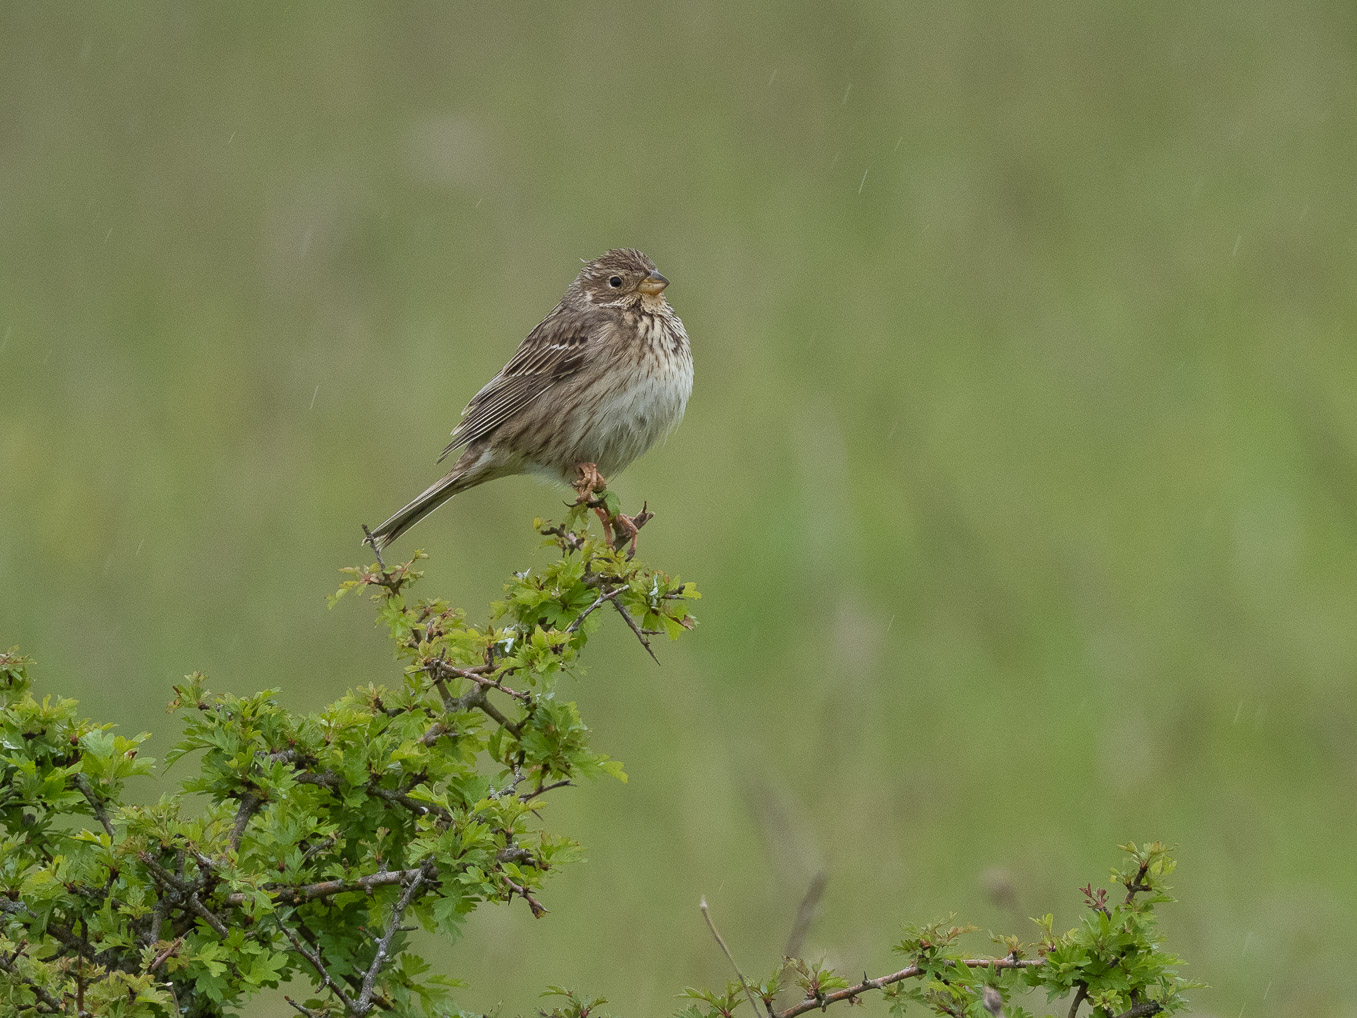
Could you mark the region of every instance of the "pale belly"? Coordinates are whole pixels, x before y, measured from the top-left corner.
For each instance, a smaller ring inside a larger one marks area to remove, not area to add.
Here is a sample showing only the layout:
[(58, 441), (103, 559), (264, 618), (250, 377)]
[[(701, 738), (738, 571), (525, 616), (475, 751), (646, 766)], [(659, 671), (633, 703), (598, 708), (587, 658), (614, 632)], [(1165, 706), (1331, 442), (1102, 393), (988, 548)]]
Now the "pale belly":
[[(608, 391), (595, 393), (596, 399), (585, 415), (587, 423), (578, 434), (575, 452), (576, 462), (594, 462), (605, 478), (625, 468), (674, 430), (681, 421), (691, 391), (693, 378), (691, 361), (684, 360), (662, 371), (637, 369), (626, 384), (610, 387)], [(574, 471), (572, 463), (564, 465), (573, 478)]]
[[(638, 363), (626, 374), (610, 373), (568, 393), (557, 390), (552, 404), (537, 404), (544, 412), (551, 406), (558, 412), (550, 417), (545, 413), (535, 419), (525, 414), (519, 425), (522, 437), (515, 443), (521, 451), (509, 472), (524, 470), (571, 483), (578, 477), (577, 464), (592, 462), (606, 479), (621, 471), (679, 425), (692, 387), (693, 371), (690, 356)], [(559, 413), (561, 407), (569, 407), (569, 413)], [(538, 439), (530, 444), (526, 436)]]

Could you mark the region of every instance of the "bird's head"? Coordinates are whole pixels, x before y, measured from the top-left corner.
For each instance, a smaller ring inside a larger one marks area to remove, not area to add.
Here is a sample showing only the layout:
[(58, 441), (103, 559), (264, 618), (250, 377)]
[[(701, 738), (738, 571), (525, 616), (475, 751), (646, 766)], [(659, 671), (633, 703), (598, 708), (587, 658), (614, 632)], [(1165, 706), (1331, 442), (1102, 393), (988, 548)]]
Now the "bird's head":
[(633, 249), (613, 249), (596, 259), (585, 263), (573, 286), (584, 299), (597, 306), (650, 309), (659, 307), (665, 303), (662, 293), (670, 281), (658, 272), (653, 261), (640, 251)]

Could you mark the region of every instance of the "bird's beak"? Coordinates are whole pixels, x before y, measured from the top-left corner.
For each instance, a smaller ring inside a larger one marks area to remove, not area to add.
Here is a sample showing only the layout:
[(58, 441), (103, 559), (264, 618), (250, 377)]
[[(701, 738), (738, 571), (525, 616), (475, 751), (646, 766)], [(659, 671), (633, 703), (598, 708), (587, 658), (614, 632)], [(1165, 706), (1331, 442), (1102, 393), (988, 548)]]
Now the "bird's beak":
[(638, 290), (643, 293), (649, 295), (656, 295), (661, 293), (669, 284), (669, 280), (657, 271), (653, 271), (638, 285)]

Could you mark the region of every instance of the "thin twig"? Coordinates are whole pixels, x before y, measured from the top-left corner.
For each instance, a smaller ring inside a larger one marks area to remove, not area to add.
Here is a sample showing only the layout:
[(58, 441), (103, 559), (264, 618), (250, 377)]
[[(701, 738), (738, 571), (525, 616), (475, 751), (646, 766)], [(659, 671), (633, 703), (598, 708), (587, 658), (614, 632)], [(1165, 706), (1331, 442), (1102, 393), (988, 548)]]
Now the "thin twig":
[(333, 790), (337, 789), (342, 782), (340, 775), (333, 771), (314, 772), (302, 771), (295, 775), (294, 780), (299, 784), (309, 784), (327, 788)]
[(451, 812), (439, 805), (432, 803), (421, 802), (411, 798), (408, 794), (393, 790), (386, 789), (370, 784), (367, 789), (374, 795), (404, 807), (417, 815), (433, 814), (450, 823), (453, 818)]
[(456, 700), (449, 691), (445, 680), (441, 675), (433, 675), (433, 682), (443, 704), (445, 711), (450, 713), (455, 710)]
[(184, 894), (188, 894), (190, 887), (179, 876), (167, 870), (147, 852), (140, 852), (140, 857), (158, 883)]
[(175, 954), (183, 942), (185, 937), (181, 936), (177, 938), (156, 957), (148, 968), (147, 972), (153, 972), (170, 957)]
[(112, 951), (106, 951), (99, 955), (95, 955), (87, 943), (80, 937), (71, 928), (55, 922), (49, 921), (47, 925), (46, 933), (65, 947), (79, 955), (82, 955), (99, 964), (104, 963), (109, 957)]
[(576, 632), (588, 616), (605, 603), (626, 589), (626, 585), (622, 585), (611, 591), (606, 591), (597, 598), (564, 630), (568, 634)]
[(206, 878), (216, 880), (221, 879), (215, 875), (218, 865), (215, 860), (199, 851), (194, 850), (192, 854), (198, 863)]
[(1124, 884), (1128, 890), (1123, 904), (1130, 905), (1138, 892), (1146, 892), (1153, 889), (1151, 885), (1144, 881), (1149, 868), (1149, 861), (1140, 863), (1136, 878)]
[(1077, 990), (1067, 1014), (1067, 1018), (1076, 1018), (1080, 1004), (1084, 1001), (1087, 996), (1087, 984), (1080, 981), (1077, 985)]
[[(489, 670), (491, 666), (478, 666), (473, 669), (464, 669), (436, 659), (423, 666), (431, 675), (444, 705), (445, 716), (433, 723), (420, 739), (424, 745), (431, 746), (442, 736), (453, 731), (449, 726), (446, 716), (473, 709), (480, 709), (517, 738), (523, 723), (513, 723), (487, 699), (487, 690), (494, 689), (526, 703), (531, 703), (531, 694), (505, 687), (500, 679), (489, 679), (478, 673)], [(445, 672), (471, 681), (475, 687), (460, 698), (453, 698), (447, 688), (443, 677), (437, 672)]]
[(463, 669), (448, 665), (449, 670), (459, 676), (467, 679), (485, 689), (494, 689), (514, 698), (525, 701), (530, 700), (531, 694), (525, 691), (514, 690), (503, 685), (501, 679), (490, 679), (478, 673), (485, 668), (469, 669)]
[(533, 791), (520, 796), (520, 801), (527, 802), (537, 797), (557, 788), (569, 786), (573, 786), (573, 782), (568, 779), (562, 779), (555, 782), (539, 787)]
[(307, 1016), (307, 1018), (324, 1018), (325, 1013), (307, 1008), (293, 999), (289, 996), (285, 995), (283, 1000), (300, 1013)]
[[(808, 998), (795, 1005), (775, 1014), (772, 1018), (791, 1018), (842, 1000), (850, 1000), (867, 991), (876, 990), (905, 979), (918, 977), (924, 971), (919, 965), (910, 965), (903, 969), (885, 976), (866, 979), (857, 984), (822, 995), (818, 998)], [(1035, 967), (1045, 964), (1045, 959), (1019, 959), (1007, 958), (966, 959), (953, 963), (970, 968), (1006, 969)]]
[[(759, 1011), (757, 1000), (732, 954), (711, 919), (705, 896), (700, 899), (699, 907), (710, 931), (735, 971), (738, 979), (744, 989), (755, 1014)], [(772, 1013), (770, 1005), (766, 1005), (770, 1016)]]
[(498, 862), (527, 863), (537, 868), (546, 869), (546, 864), (535, 859), (530, 851), (517, 845), (509, 845), (499, 851), (496, 856)]
[(486, 699), (484, 687), (479, 687), (476, 691), (479, 695), (475, 699), (463, 698), (469, 701), (469, 705), (478, 708), (503, 728), (517, 738), (521, 732), (522, 724), (512, 722), (492, 704)]
[(527, 776), (516, 764), (509, 779), (501, 789), (490, 789), (487, 794), (488, 799), (496, 800), (515, 792), (518, 786)]
[[(303, 885), (265, 886), (265, 890), (280, 901), (298, 903), (353, 891), (371, 891), (380, 887), (403, 883), (414, 876), (418, 868), (382, 871), (350, 880), (339, 879)], [(243, 892), (236, 892), (224, 899), (228, 905), (239, 906), (245, 903), (249, 896)]]
[(304, 865), (321, 852), (333, 847), (340, 838), (340, 832), (336, 830), (326, 837), (318, 841), (313, 845), (307, 848), (303, 855), (301, 863)]
[[(365, 787), (370, 794), (402, 806), (419, 816), (432, 813), (449, 822), (452, 818), (451, 813), (445, 808), (437, 804), (420, 802), (410, 797), (407, 792), (382, 788), (376, 784), (374, 780)], [(313, 772), (303, 771), (294, 776), (298, 784), (310, 784), (337, 790), (343, 782), (342, 776), (333, 771)]]
[(219, 936), (226, 938), (230, 936), (230, 932), (227, 926), (210, 910), (200, 900), (198, 895), (195, 891), (189, 895), (187, 901), (190, 908), (208, 923)]
[(179, 898), (195, 913), (207, 922), (219, 936), (229, 937), (229, 930), (223, 921), (212, 912), (200, 899), (198, 893), (202, 885), (188, 882), (181, 877), (166, 870), (147, 852), (141, 852), (140, 857), (156, 882), (177, 892)]
[(148, 946), (160, 941), (160, 933), (169, 905), (166, 896), (162, 893), (163, 889), (157, 886), (157, 897), (151, 913), (151, 921), (147, 932), (145, 941)]
[(645, 632), (627, 610), (623, 607), (614, 593), (609, 599), (655, 663), (660, 664), (659, 660), (652, 648), (649, 640)]
[(378, 943), (376, 952), (364, 978), (356, 1011), (361, 1015), (366, 1014), (371, 1008), (375, 982), (381, 968), (385, 965), (392, 940), (400, 927), (405, 913), (419, 888), (426, 878), (427, 863), (418, 869), (393, 909), (386, 931)]
[(1116, 1018), (1144, 1018), (1158, 1013), (1163, 1010), (1163, 1006), (1160, 1002), (1148, 1001), (1133, 1006)]
[(87, 925), (84, 925), (82, 931), (82, 943), (86, 949), (77, 955), (76, 978), (76, 1014), (81, 1015), (85, 1014), (84, 999), (85, 984), (84, 979), (84, 968), (85, 952), (89, 950)]
[(457, 735), (456, 729), (450, 727), (445, 721), (439, 720), (432, 725), (424, 734), (421, 738), (421, 743), (427, 747), (431, 747), (441, 738), (445, 735)]
[(498, 687), (498, 680), (485, 679), (484, 673), (491, 670), (491, 665), (481, 665), (465, 667), (452, 664), (440, 656), (428, 661), (426, 668), (433, 669), (458, 677), (467, 678), (478, 684)]
[(371, 547), (377, 560), (379, 566), (385, 575), (387, 571), (384, 561), (382, 557), (379, 543), (365, 523), (361, 527), (365, 536), (364, 543)]
[(535, 919), (546, 915), (548, 910), (531, 893), (525, 886), (519, 884), (506, 877), (504, 881), (510, 892), (510, 897), (516, 894), (523, 898), (528, 904)]
[(233, 851), (238, 851), (245, 831), (250, 820), (264, 803), (262, 798), (250, 792), (245, 792), (240, 799), (240, 804), (229, 837), (229, 842)]
[(73, 784), (89, 802), (95, 817), (112, 839), (115, 833), (110, 817), (102, 800), (98, 796), (87, 776), (81, 772), (73, 777)]
[(302, 941), (297, 934), (290, 929), (279, 919), (278, 923), (279, 927), (292, 944), (295, 950), (307, 960), (321, 977), (324, 985), (333, 992), (342, 1005), (350, 1012), (354, 1011), (354, 1004), (342, 988), (330, 975), (318, 953), (308, 948)]

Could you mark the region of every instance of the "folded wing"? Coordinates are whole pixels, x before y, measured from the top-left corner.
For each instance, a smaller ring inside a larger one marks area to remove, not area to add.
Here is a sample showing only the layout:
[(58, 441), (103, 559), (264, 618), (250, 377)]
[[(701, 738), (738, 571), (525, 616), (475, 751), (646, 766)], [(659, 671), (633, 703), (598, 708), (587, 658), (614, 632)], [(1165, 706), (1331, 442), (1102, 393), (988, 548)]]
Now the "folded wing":
[(486, 437), (521, 412), (555, 385), (579, 371), (585, 362), (592, 332), (591, 323), (564, 322), (563, 307), (559, 306), (525, 338), (508, 364), (473, 397), (464, 411), (462, 420), (452, 433), (453, 440), (443, 451), (440, 461), (455, 450)]

